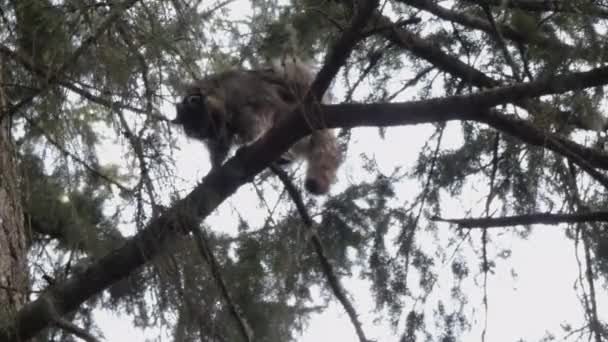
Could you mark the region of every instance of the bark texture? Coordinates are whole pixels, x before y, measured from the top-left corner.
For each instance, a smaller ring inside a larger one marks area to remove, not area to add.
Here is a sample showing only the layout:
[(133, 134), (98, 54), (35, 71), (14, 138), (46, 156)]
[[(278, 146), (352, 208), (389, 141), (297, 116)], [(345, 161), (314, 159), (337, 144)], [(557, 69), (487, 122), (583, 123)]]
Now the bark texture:
[[(23, 305), (27, 298), (27, 267), (26, 254), (27, 250), (23, 214), (18, 189), (14, 149), (11, 139), (9, 119), (2, 113), (6, 113), (7, 103), (5, 95), (2, 88), (0, 88), (0, 326), (9, 319), (13, 318), (15, 314)], [(0, 65), (0, 81), (2, 78), (2, 69)]]

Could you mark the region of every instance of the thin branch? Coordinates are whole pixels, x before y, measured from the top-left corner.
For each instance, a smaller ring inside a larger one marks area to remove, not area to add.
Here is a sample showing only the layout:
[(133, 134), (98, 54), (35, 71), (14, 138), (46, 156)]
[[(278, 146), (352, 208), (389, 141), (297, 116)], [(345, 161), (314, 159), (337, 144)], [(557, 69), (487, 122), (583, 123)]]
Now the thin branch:
[(98, 177), (104, 180), (110, 184), (117, 186), (118, 188), (126, 193), (132, 193), (133, 190), (117, 181), (106, 175), (102, 172), (90, 165), (84, 160), (80, 157), (63, 146), (39, 125), (32, 119), (24, 115), (24, 118), (31, 126), (40, 131), (46, 140), (52, 145), (61, 153), (70, 158), (75, 162), (80, 165), (86, 170), (93, 175)]
[(54, 322), (56, 326), (74, 335), (87, 342), (98, 342), (98, 339), (85, 330), (79, 327), (73, 323), (61, 317), (57, 317)]
[(139, 163), (141, 181), (144, 185), (151, 202), (154, 216), (155, 214), (156, 216), (158, 207), (155, 198), (156, 196), (154, 186), (150, 177), (148, 165), (145, 159), (143, 144), (140, 138), (133, 133), (122, 111), (115, 111), (120, 121), (123, 134), (128, 140)]
[[(148, 115), (160, 121), (168, 121), (168, 119), (152, 113), (147, 113), (146, 110), (136, 107), (112, 101), (96, 95), (74, 84), (64, 80), (58, 80), (57, 84), (79, 95), (83, 98), (112, 110), (119, 109), (125, 109), (135, 113)], [(13, 51), (5, 45), (0, 44), (0, 53), (20, 64), (33, 75), (41, 79), (46, 80), (51, 72), (38, 65), (34, 65), (26, 56)], [(37, 88), (32, 88), (29, 90), (37, 91), (41, 90)]]
[(577, 7), (576, 2), (568, 0), (511, 0), (507, 1), (501, 0), (466, 0), (478, 4), (486, 4), (499, 7), (506, 6), (510, 8), (515, 8), (531, 12), (559, 12), (581, 14), (592, 15), (596, 15), (604, 18), (608, 18), (608, 11), (600, 7), (596, 6), (591, 2), (587, 2), (583, 5), (587, 11)]
[[(481, 89), (492, 88), (501, 86), (501, 82), (490, 77), (479, 70), (463, 62), (457, 57), (447, 54), (438, 46), (408, 30), (404, 29), (395, 28), (391, 31), (383, 32), (384, 37), (403, 49), (408, 51), (415, 56), (425, 60), (432, 65), (444, 72), (459, 78), (468, 84), (473, 85)], [(522, 108), (532, 115), (542, 110), (543, 108), (551, 106), (561, 120), (578, 128), (586, 130), (589, 129), (588, 125), (580, 119), (568, 112), (555, 109), (553, 105), (546, 104), (538, 100), (526, 100), (512, 101), (513, 104)], [(378, 23), (387, 25), (392, 22), (389, 18), (377, 13), (374, 18)], [(560, 49), (560, 51), (569, 51), (572, 49)]]
[[(433, 2), (424, 0), (400, 0), (398, 1), (422, 10), (426, 11), (444, 20), (460, 24), (465, 27), (480, 30), (492, 36), (496, 34), (495, 30), (490, 22), (472, 14), (456, 12), (440, 6)], [(573, 47), (554, 38), (549, 37), (538, 32), (529, 32), (523, 33), (508, 25), (503, 24), (495, 26), (505, 38), (521, 44), (530, 43), (548, 49), (561, 49), (561, 51), (572, 51)]]
[(518, 66), (509, 51), (506, 43), (502, 33), (495, 21), (492, 13), (489, 6), (485, 5), (480, 5), (485, 13), (491, 25), (494, 34), (492, 35), (499, 47), (502, 52), (503, 56), (507, 62), (507, 64), (511, 67), (514, 78), (518, 81), (521, 81), (520, 71)]
[(409, 51), (414, 55), (427, 61), (443, 71), (456, 76), (480, 88), (491, 88), (499, 85), (501, 83), (489, 77), (480, 71), (464, 63), (454, 56), (449, 55), (442, 51), (440, 47), (424, 39), (407, 29), (394, 26), (392, 20), (385, 16), (379, 13), (374, 13), (374, 21), (381, 26), (392, 27), (391, 30), (382, 31), (382, 35), (397, 46)]
[[(487, 328), (488, 324), (489, 307), (488, 284), (488, 274), (490, 270), (487, 253), (488, 237), (488, 232), (485, 227), (482, 232), (481, 241), (482, 239), (482, 261), (483, 283), (483, 296), (482, 300), (485, 314), (481, 336), (482, 342), (486, 341)], [(486, 218), (490, 218), (490, 207), (495, 194), (495, 182), (498, 169), (499, 155), (499, 149), (501, 137), (498, 131), (495, 135), (492, 154), (492, 166), (489, 184), (489, 192), (486, 199), (485, 208), (485, 214)]]
[(590, 329), (595, 338), (595, 342), (602, 342), (602, 324), (598, 317), (597, 300), (595, 288), (593, 268), (594, 264), (591, 257), (589, 236), (589, 232), (583, 229), (581, 231), (585, 256), (585, 275), (589, 288), (589, 294), (590, 310), (589, 314), (591, 320), (590, 325)]
[(304, 203), (300, 192), (293, 183), (285, 171), (273, 164), (272, 163), (269, 167), (278, 177), (283, 183), (287, 191), (295, 205), (305, 226), (307, 227), (313, 247), (319, 259), (322, 270), (334, 294), (345, 310), (359, 338), (360, 342), (367, 342), (368, 340), (365, 336), (362, 326), (358, 318), (358, 315), (353, 305), (346, 295), (346, 291), (343, 287), (332, 266), (325, 252), (322, 242), (315, 229), (314, 222), (309, 215)]
[(466, 218), (448, 219), (436, 217), (430, 219), (437, 222), (444, 222), (456, 224), (461, 228), (487, 228), (504, 227), (520, 225), (531, 225), (535, 224), (554, 225), (565, 223), (605, 222), (608, 222), (608, 211), (598, 211), (594, 212), (570, 214), (548, 213), (537, 213), (522, 215), (518, 215), (493, 218), (489, 217), (483, 218)]
[(200, 228), (193, 227), (191, 230), (194, 236), (197, 247), (202, 257), (210, 267), (212, 275), (216, 282), (225, 301), (229, 308), (229, 311), (236, 321), (242, 336), (245, 341), (250, 342), (254, 341), (254, 331), (248, 323), (242, 311), (234, 301), (231, 296), (226, 284), (221, 273), (220, 266), (211, 249), (208, 239)]
[[(583, 247), (585, 255), (585, 279), (589, 286), (589, 296), (584, 292), (583, 277), (581, 273), (582, 269), (582, 265), (577, 254), (577, 260), (579, 268), (579, 280), (583, 289), (584, 302), (586, 314), (589, 320), (589, 328), (595, 337), (596, 342), (602, 342), (602, 327), (598, 317), (597, 308), (597, 299), (595, 290), (594, 277), (590, 249), (589, 233), (583, 223), (577, 223), (576, 227), (577, 245), (579, 240), (579, 235), (583, 243)], [(577, 170), (573, 163), (569, 161), (568, 166), (569, 172), (567, 178), (569, 181), (567, 191), (572, 194), (569, 199), (571, 209), (575, 209), (582, 212), (588, 212), (588, 208), (581, 199), (578, 185), (576, 181), (577, 175)], [(596, 225), (592, 223), (593, 231), (597, 230)]]
[[(308, 95), (306, 103), (310, 106), (310, 100), (318, 99), (322, 98), (323, 94), (337, 73), (339, 69), (343, 66), (355, 45), (363, 38), (361, 32), (378, 6), (378, 0), (363, 0), (357, 4), (356, 13), (349, 28), (343, 32), (342, 36), (332, 47), (326, 58), (324, 65), (316, 76)], [(314, 230), (310, 229), (312, 242), (316, 252), (319, 257), (322, 268), (335, 295), (345, 309), (351, 321), (354, 326), (360, 342), (368, 342), (354, 308), (346, 296), (340, 282), (326, 256), (320, 239)], [(300, 193), (296, 190), (294, 186), (286, 187), (288, 192), (296, 203), (303, 220), (308, 227), (312, 227), (313, 222), (305, 209)], [(281, 175), (281, 170), (275, 167), (273, 170), (277, 175)], [(282, 173), (284, 177), (287, 174)], [(286, 180), (283, 176), (282, 180)]]

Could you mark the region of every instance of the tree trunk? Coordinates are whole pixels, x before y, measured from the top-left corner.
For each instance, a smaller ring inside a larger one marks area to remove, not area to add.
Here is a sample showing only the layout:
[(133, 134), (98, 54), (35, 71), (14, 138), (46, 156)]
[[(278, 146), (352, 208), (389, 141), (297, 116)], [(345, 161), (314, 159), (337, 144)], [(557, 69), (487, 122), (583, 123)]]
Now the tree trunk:
[(0, 327), (2, 322), (13, 317), (15, 312), (20, 309), (27, 299), (27, 282), (28, 284), (26, 253), (27, 251), (23, 215), (18, 188), (14, 150), (10, 133), (10, 119), (5, 115), (8, 104), (2, 84), (3, 69), (0, 63)]

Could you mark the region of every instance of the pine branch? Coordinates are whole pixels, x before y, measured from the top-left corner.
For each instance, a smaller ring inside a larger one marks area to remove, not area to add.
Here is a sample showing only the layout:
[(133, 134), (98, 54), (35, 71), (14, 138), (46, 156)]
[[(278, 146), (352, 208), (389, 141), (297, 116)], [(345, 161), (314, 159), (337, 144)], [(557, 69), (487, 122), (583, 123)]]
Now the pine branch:
[(595, 212), (570, 214), (544, 213), (536, 213), (524, 215), (518, 215), (493, 218), (469, 218), (447, 219), (439, 217), (434, 217), (430, 219), (433, 221), (440, 222), (444, 222), (456, 224), (461, 228), (485, 228), (504, 227), (520, 225), (530, 225), (534, 224), (555, 225), (565, 223), (608, 222), (608, 211), (599, 211)]

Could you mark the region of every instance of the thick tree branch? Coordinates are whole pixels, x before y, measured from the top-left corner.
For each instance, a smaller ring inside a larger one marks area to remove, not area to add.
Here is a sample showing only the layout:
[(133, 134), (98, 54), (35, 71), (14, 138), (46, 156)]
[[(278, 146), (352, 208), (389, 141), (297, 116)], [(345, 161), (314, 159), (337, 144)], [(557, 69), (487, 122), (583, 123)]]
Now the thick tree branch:
[(596, 15), (600, 17), (608, 17), (608, 11), (604, 8), (593, 5), (593, 1), (589, 1), (581, 6), (580, 9), (577, 5), (577, 2), (568, 0), (510, 0), (506, 1), (502, 0), (467, 0), (467, 1), (478, 4), (485, 4), (499, 7), (506, 6), (510, 8), (515, 8), (531, 12), (558, 12), (575, 13), (579, 14), (583, 13), (587, 15)]
[[(590, 87), (601, 86), (608, 83), (608, 67), (602, 67), (583, 72), (570, 73), (532, 82), (526, 82), (488, 90), (473, 94), (453, 96), (401, 103), (324, 105), (324, 120), (330, 128), (339, 127), (374, 126), (388, 126), (452, 120), (471, 120), (493, 124), (495, 118), (484, 114), (486, 108), (504, 104), (513, 103), (530, 98), (545, 95), (556, 94)], [(428, 121), (428, 115), (432, 116), (434, 120)], [(424, 113), (424, 115), (413, 117), (409, 116)], [(368, 115), (371, 111), (374, 115)]]
[[(100, 259), (82, 272), (51, 288), (38, 299), (23, 306), (10, 326), (0, 327), (0, 341), (11, 341), (30, 338), (54, 321), (47, 311), (45, 302), (52, 302), (60, 314), (74, 310), (86, 300), (115, 282), (127, 276), (160, 253), (164, 245), (179, 238), (187, 230), (198, 226), (199, 222), (214, 210), (240, 187), (282, 155), (292, 144), (312, 132), (307, 119), (296, 111), (253, 144), (239, 149), (236, 154), (221, 167), (213, 169), (192, 192), (159, 217), (151, 220), (146, 228), (139, 232), (120, 247)], [(407, 125), (455, 120), (468, 120), (497, 125), (497, 117), (488, 116), (483, 109), (532, 97), (563, 92), (587, 87), (600, 86), (608, 82), (608, 66), (584, 72), (574, 73), (536, 82), (524, 83), (473, 94), (404, 103), (372, 104), (353, 104), (318, 106), (306, 114), (317, 122), (324, 122), (328, 128), (342, 127)], [(600, 153), (591, 153), (591, 149), (580, 148), (596, 157), (596, 161), (588, 160), (593, 165), (600, 164), (608, 167), (608, 159)], [(340, 64), (336, 63), (333, 68), (324, 68), (325, 72), (335, 73), (348, 54), (337, 54), (343, 56)], [(506, 120), (504, 116), (500, 119), (510, 124), (525, 125), (522, 121)], [(322, 94), (316, 88), (312, 94)], [(316, 85), (321, 86), (327, 84), (319, 81)], [(527, 138), (520, 134), (515, 134), (521, 138)], [(323, 80), (325, 76), (320, 75), (319, 79)]]
[[(422, 10), (426, 11), (442, 19), (460, 24), (466, 27), (480, 30), (494, 37), (496, 33), (491, 23), (477, 16), (465, 13), (461, 13), (447, 9), (430, 1), (422, 0), (398, 0), (401, 2)], [(515, 30), (512, 26), (501, 24), (496, 27), (504, 37), (508, 39), (521, 44), (530, 43), (544, 48), (553, 49), (564, 49), (569, 52), (573, 47), (553, 38), (545, 36), (538, 32), (532, 33), (523, 33)]]
[[(502, 86), (501, 82), (490, 77), (479, 70), (461, 61), (457, 58), (446, 53), (438, 46), (431, 43), (412, 32), (402, 28), (392, 25), (392, 29), (383, 31), (384, 37), (396, 45), (418, 57), (425, 60), (435, 67), (444, 72), (459, 78), (465, 82), (481, 89)], [(514, 102), (514, 104), (524, 109), (533, 115), (538, 112), (549, 106), (538, 100), (535, 101), (528, 100)], [(568, 112), (561, 111), (554, 109), (557, 115), (566, 122), (580, 129), (589, 129), (588, 125)], [(383, 25), (389, 27), (392, 20), (377, 13), (374, 19)]]
[(504, 227), (520, 225), (530, 225), (535, 224), (554, 225), (564, 223), (569, 223), (604, 222), (608, 222), (608, 211), (593, 212), (576, 214), (537, 213), (524, 215), (520, 215), (492, 218), (470, 218), (448, 219), (437, 217), (430, 218), (433, 221), (440, 222), (444, 222), (456, 224), (461, 228), (483, 228)]

